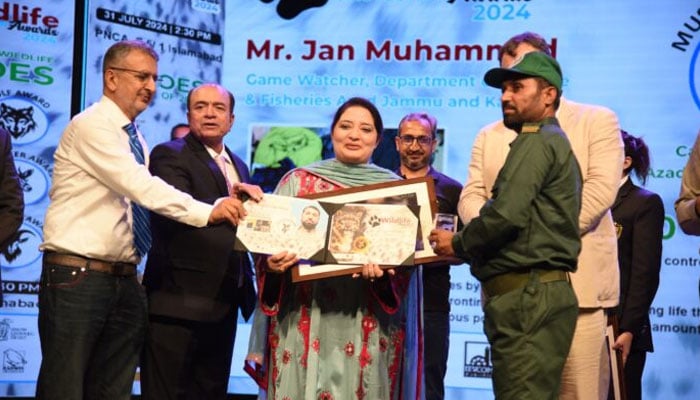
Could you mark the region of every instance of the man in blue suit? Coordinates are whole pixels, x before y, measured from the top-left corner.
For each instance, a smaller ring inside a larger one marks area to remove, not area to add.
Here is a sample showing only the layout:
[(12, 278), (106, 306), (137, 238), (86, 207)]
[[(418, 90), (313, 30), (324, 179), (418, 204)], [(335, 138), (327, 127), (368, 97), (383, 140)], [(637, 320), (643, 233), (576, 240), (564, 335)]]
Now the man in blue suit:
[[(182, 398), (226, 399), (227, 390), (239, 308), (246, 320), (253, 311), (255, 298), (250, 261), (247, 253), (232, 250), (237, 227), (226, 224), (211, 225), (203, 228), (194, 228), (151, 213), (153, 243), (146, 266), (143, 282), (147, 290), (149, 309), (149, 330), (142, 362), (142, 390), (144, 399)], [(222, 196), (237, 195), (250, 179), (248, 170), (244, 163), (223, 144), (223, 139), (233, 125), (235, 99), (231, 93), (217, 84), (204, 84), (190, 91), (187, 101), (190, 132), (183, 138), (170, 141), (155, 147), (151, 154), (150, 169), (153, 174), (201, 201), (211, 203)], [(262, 196), (262, 191), (256, 187), (251, 191)]]

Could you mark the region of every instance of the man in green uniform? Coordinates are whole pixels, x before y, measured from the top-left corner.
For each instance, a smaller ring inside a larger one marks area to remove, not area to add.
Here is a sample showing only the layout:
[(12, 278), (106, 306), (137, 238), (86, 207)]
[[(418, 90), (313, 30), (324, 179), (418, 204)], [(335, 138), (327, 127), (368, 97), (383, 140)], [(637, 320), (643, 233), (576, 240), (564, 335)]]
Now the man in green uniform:
[(558, 62), (542, 52), (532, 52), (515, 61), (509, 68), (495, 68), (488, 71), (483, 79), (490, 86), (502, 89), (502, 111), (505, 125), (518, 133), (494, 185), (492, 198), (466, 227), (455, 234), (434, 229), (429, 237), (437, 255), (457, 255), (470, 263), (471, 272), (481, 283), (486, 297), (484, 330), (491, 346), (493, 369), (493, 387), (497, 399), (557, 399), (562, 371), (571, 343), (578, 311), (577, 301), (568, 278), (568, 272), (575, 272), (580, 245), (578, 218), (581, 205), (581, 180), (579, 168), (568, 141), (555, 117), (561, 93), (562, 75)]

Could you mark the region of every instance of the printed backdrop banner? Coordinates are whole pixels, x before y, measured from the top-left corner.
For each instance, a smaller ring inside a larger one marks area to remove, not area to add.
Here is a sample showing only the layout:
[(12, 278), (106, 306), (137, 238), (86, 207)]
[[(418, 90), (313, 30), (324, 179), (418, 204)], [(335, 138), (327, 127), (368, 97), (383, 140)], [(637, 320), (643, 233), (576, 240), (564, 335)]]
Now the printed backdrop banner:
[[(41, 237), (55, 146), (69, 118), (69, 100), (75, 68), (84, 68), (83, 105), (87, 106), (101, 97), (101, 59), (107, 47), (118, 40), (140, 38), (152, 44), (160, 56), (158, 90), (153, 106), (140, 115), (137, 122), (151, 147), (167, 139), (171, 126), (185, 121), (185, 95), (203, 81), (221, 82), (236, 95), (235, 123), (225, 142), (267, 180), (282, 168), (286, 168), (329, 156), (328, 127), (336, 107), (350, 96), (367, 96), (379, 106), (387, 129), (394, 130), (403, 114), (423, 110), (437, 116), (443, 144), (434, 166), (461, 182), (465, 181), (473, 140), (481, 127), (501, 117), (499, 91), (483, 84), (483, 73), (497, 65), (497, 46), (513, 35), (530, 30), (545, 36), (564, 70), (564, 95), (572, 100), (607, 106), (616, 112), (624, 129), (645, 139), (651, 148), (653, 168), (647, 187), (663, 196), (666, 213), (661, 284), (650, 314), (656, 351), (648, 356), (642, 387), (646, 399), (697, 399), (700, 395), (696, 365), (700, 351), (699, 240), (681, 233), (673, 211), (682, 172), (698, 130), (700, 68), (696, 67), (700, 44), (700, 2), (675, 0), (664, 2), (641, 0), (566, 2), (551, 0), (496, 1), (428, 0), (231, 0), (196, 0), (141, 2), (94, 0), (86, 3), (85, 61), (73, 66), (74, 2), (61, 0), (0, 2), (0, 108), (0, 124), (10, 131), (27, 204), (26, 217), (16, 241), (1, 257), (5, 297), (0, 315), (0, 349), (2, 356), (0, 395), (32, 396), (40, 359), (36, 321)], [(492, 399), (490, 349), (482, 331), (480, 287), (465, 265), (452, 268), (450, 355), (446, 380), (447, 399)], [(251, 326), (240, 320), (229, 387), (231, 393), (257, 393), (254, 383), (242, 371)]]
[(70, 119), (72, 77), (83, 68), (82, 97), (83, 108), (98, 100), (102, 92), (102, 55), (111, 44), (124, 39), (143, 39), (153, 46), (160, 58), (158, 97), (148, 111), (140, 116), (138, 122), (150, 146), (169, 139), (170, 126), (186, 121), (185, 97), (190, 89), (206, 81), (220, 81), (222, 72), (224, 11), (223, 2), (178, 0), (161, 4), (121, 1), (84, 1), (87, 25), (84, 41), (85, 56), (83, 64), (73, 64), (74, 16), (77, 8), (74, 1), (4, 1), (0, 5), (0, 28), (2, 32), (0, 75), (0, 124), (11, 132), (17, 169), (22, 181), (26, 206), (26, 217), (15, 242), (0, 257), (3, 275), (4, 302), (0, 315), (0, 349), (2, 353), (2, 370), (0, 374), (0, 395), (32, 396), (41, 358), (36, 320), (38, 283), (41, 270), (41, 254), (37, 249), (42, 240), (42, 229), (53, 165), (53, 153), (63, 130)]
[(72, 81), (74, 4), (72, 0), (35, 1), (5, 1), (0, 4), (0, 125), (11, 133), (14, 157), (25, 199), (25, 219), (9, 248), (1, 254), (3, 302), (0, 312), (0, 395), (18, 393), (25, 388), (33, 392), (41, 357), (36, 321), (38, 282), (41, 271), (41, 257), (37, 247), (42, 241), (42, 230), (53, 164), (52, 156), (59, 136), (70, 118), (70, 96)]

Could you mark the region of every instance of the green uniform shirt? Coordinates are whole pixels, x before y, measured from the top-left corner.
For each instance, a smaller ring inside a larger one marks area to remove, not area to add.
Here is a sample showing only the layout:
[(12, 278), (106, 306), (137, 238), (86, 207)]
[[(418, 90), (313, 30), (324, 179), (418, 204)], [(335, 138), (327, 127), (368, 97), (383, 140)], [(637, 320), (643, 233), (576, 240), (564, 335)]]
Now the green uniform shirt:
[(491, 198), (480, 211), (480, 215), (454, 236), (452, 242), (456, 255), (470, 263), (472, 274), (481, 281), (485, 281), (496, 275), (529, 268), (558, 269), (575, 272), (580, 245), (578, 220), (581, 204), (581, 177), (579, 167), (568, 141), (555, 118), (548, 118), (538, 123), (525, 124), (513, 143), (506, 160), (495, 181)]

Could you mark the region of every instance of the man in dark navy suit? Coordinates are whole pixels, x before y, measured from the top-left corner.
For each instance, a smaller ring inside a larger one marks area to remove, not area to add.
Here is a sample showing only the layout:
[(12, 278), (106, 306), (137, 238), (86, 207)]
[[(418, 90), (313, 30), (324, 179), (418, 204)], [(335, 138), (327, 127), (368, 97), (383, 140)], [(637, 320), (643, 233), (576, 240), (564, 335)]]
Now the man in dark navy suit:
[[(151, 213), (153, 243), (146, 266), (143, 282), (147, 289), (149, 308), (149, 331), (142, 363), (142, 391), (145, 399), (226, 399), (239, 307), (246, 320), (252, 312), (255, 300), (251, 266), (247, 253), (232, 250), (237, 228), (228, 224), (211, 225), (203, 228), (194, 228)], [(202, 202), (214, 203), (216, 199), (230, 195), (237, 198), (243, 186), (258, 199), (263, 195), (261, 190), (248, 184), (249, 172), (244, 163), (223, 144), (223, 139), (233, 125), (235, 99), (231, 93), (217, 84), (204, 84), (190, 91), (187, 98), (190, 133), (183, 138), (164, 143), (154, 148), (150, 162), (150, 172)]]

